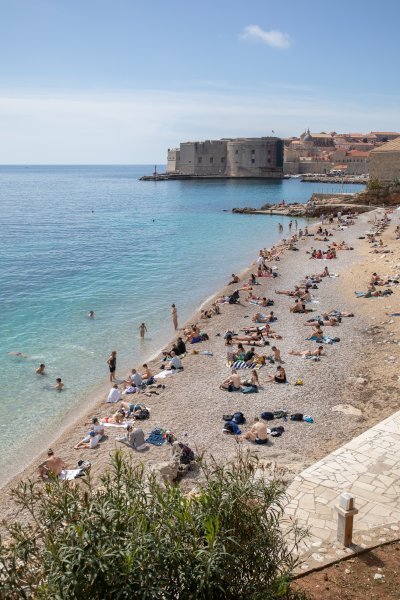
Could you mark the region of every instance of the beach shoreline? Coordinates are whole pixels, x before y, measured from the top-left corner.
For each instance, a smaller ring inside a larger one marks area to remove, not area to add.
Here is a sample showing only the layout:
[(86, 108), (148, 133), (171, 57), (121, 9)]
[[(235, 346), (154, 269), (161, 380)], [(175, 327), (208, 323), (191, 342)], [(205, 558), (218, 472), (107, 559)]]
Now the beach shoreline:
[[(67, 436), (69, 431), (73, 429), (83, 420), (88, 421), (96, 409), (103, 406), (110, 389), (110, 382), (99, 381), (90, 388), (85, 394), (82, 402), (71, 407), (66, 414), (61, 425), (57, 426), (55, 430), (45, 441), (38, 439), (30, 445), (33, 456), (15, 473), (0, 475), (0, 493), (5, 488), (10, 488), (26, 474), (30, 472), (45, 459), (48, 447), (56, 447), (59, 442)], [(199, 305), (195, 306), (188, 319), (181, 324), (177, 332), (173, 333), (166, 344), (161, 346), (140, 360), (147, 364), (152, 368), (162, 360), (162, 352), (171, 347), (179, 332), (194, 322), (198, 321), (201, 310), (212, 303), (231, 288), (225, 285), (202, 300)], [(246, 278), (254, 268), (255, 260), (236, 274), (241, 278)], [(126, 370), (123, 374), (122, 378), (128, 377), (130, 371)], [(314, 223), (316, 220), (308, 220)], [(140, 371), (142, 367), (137, 365)], [(171, 319), (171, 330), (173, 328)], [(275, 243), (279, 244), (281, 240)]]
[[(225, 354), (221, 339), (215, 337), (219, 332), (222, 336), (229, 322), (235, 328), (251, 309), (250, 305), (243, 304), (239, 307), (222, 305), (223, 314), (215, 317), (203, 324), (210, 336), (210, 342), (201, 344), (196, 350), (211, 349), (214, 353), (214, 358), (194, 356), (189, 355), (185, 360), (185, 372), (167, 379), (167, 388), (158, 397), (149, 399), (152, 421), (144, 423), (146, 430), (161, 425), (166, 425), (200, 451), (214, 452), (225, 447), (227, 459), (234, 450), (233, 439), (219, 438), (221, 414), (233, 410), (231, 395), (215, 390), (215, 381), (230, 374), (222, 359)], [(111, 433), (108, 440), (102, 444), (101, 451), (79, 453), (70, 449), (87, 430), (90, 417), (96, 412), (100, 417), (113, 411), (104, 402), (109, 386), (104, 383), (102, 397), (93, 398), (93, 403), (87, 403), (52, 444), (56, 452), (70, 463), (83, 457), (92, 461), (93, 475), (99, 477), (109, 463), (110, 455), (115, 447), (120, 447)], [(364, 418), (358, 423), (356, 418), (349, 431), (339, 430), (341, 423), (333, 418), (334, 427), (338, 427), (337, 435), (327, 434), (325, 438), (319, 439), (312, 451), (297, 451), (296, 432), (290, 441), (291, 433), (282, 437), (281, 449), (277, 444), (263, 458), (277, 460), (281, 463), (292, 465), (294, 471), (323, 455), (353, 433), (366, 428), (367, 423)], [(326, 284), (335, 289), (336, 301), (345, 309), (344, 302), (350, 303), (354, 301), (343, 285), (348, 273), (357, 268), (366, 257), (360, 244), (355, 237), (367, 228), (367, 221), (371, 213), (359, 217), (355, 226), (340, 234), (355, 243), (355, 251), (341, 253), (340, 261), (328, 261), (330, 270), (340, 265), (342, 279), (332, 279)], [(280, 287), (294, 283), (300, 274), (304, 276), (305, 262), (304, 251), (314, 239), (310, 238), (299, 243), (300, 252), (292, 253), (286, 251), (281, 260), (276, 262), (280, 275), (279, 279), (265, 280), (259, 291), (268, 286), (267, 294), (272, 295), (275, 285)], [(36, 467), (43, 458), (43, 454), (33, 457), (28, 466), (0, 488), (0, 503), (4, 509), (4, 502), (9, 490), (26, 477), (33, 475)], [(335, 355), (334, 365), (337, 369), (352, 371), (353, 367), (357, 370), (357, 358), (345, 339), (340, 345), (342, 352)], [(281, 390), (268, 388), (267, 384), (264, 392), (256, 395), (257, 404), (273, 403), (278, 409), (285, 396), (278, 397)], [(341, 327), (344, 331), (350, 327), (352, 336), (357, 334), (369, 322), (360, 314), (355, 320), (351, 319)], [(169, 448), (164, 446), (149, 453), (145, 463), (155, 465), (169, 456)], [(217, 293), (203, 301), (197, 311), (188, 319), (187, 324), (198, 320), (199, 310), (231, 288), (224, 286)], [(293, 412), (292, 401), (298, 402), (300, 388), (289, 387), (285, 401)], [(205, 421), (212, 430), (201, 435), (196, 424), (206, 410), (210, 412)], [(299, 331), (288, 329), (294, 346), (305, 332), (297, 321), (296, 327)], [(307, 371), (311, 365), (286, 359), (289, 368), (300, 372), (305, 366)], [(254, 262), (239, 275), (244, 282), (254, 267)], [(324, 381), (322, 395), (334, 385), (335, 377), (329, 378), (328, 385)], [(249, 419), (256, 410), (255, 404), (242, 410)], [(273, 297), (281, 306), (287, 305), (286, 297)], [(318, 406), (313, 399), (308, 409), (317, 414)], [(0, 512), (11, 518), (13, 512), (10, 506)], [(314, 261), (312, 267), (321, 269), (327, 262)], [(150, 363), (153, 369), (159, 364), (160, 354)], [(326, 434), (332, 423), (321, 424)], [(241, 405), (248, 404), (248, 398), (240, 398)], [(333, 302), (334, 296), (329, 291), (327, 298)], [(210, 382), (204, 381), (204, 373), (210, 376)], [(279, 332), (282, 316), (276, 325)], [(211, 363), (214, 368), (212, 374), (208, 369)], [(330, 417), (339, 413), (325, 413)], [(272, 401), (270, 392), (277, 396)], [(308, 430), (314, 435), (316, 428)], [(350, 276), (350, 284), (355, 286)], [(287, 341), (277, 343), (287, 345)], [(170, 406), (175, 402), (175, 410)], [(236, 396), (235, 403), (240, 399)]]

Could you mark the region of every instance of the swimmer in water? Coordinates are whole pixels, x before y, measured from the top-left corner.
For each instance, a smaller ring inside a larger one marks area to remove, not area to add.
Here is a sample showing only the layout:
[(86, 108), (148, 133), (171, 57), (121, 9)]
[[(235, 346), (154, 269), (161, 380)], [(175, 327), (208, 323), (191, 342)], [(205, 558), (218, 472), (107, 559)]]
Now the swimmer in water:
[(64, 384), (61, 379), (62, 378), (57, 378), (56, 380), (55, 389), (58, 391), (62, 391), (63, 387), (64, 389)]
[(40, 375), (44, 375), (45, 373), (45, 364), (41, 363), (37, 369), (36, 368), (36, 373)]
[(8, 353), (8, 354), (12, 356), (15, 356), (23, 358), (30, 358), (30, 355), (24, 354), (20, 352), (13, 351)]
[(88, 312), (88, 317), (90, 318), (94, 318), (95, 313), (93, 312), (95, 311), (91, 310)]
[(140, 335), (141, 339), (144, 339), (145, 333), (147, 332), (147, 328), (145, 324), (146, 323), (142, 323), (139, 328)]

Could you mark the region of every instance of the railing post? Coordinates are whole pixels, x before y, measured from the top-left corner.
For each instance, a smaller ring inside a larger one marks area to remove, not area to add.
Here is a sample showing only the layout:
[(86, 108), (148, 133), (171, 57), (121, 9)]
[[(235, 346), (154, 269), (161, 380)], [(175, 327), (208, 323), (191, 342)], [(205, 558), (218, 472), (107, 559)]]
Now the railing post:
[(339, 504), (335, 506), (335, 509), (338, 514), (337, 540), (345, 547), (349, 547), (352, 545), (353, 519), (354, 515), (358, 514), (358, 510), (355, 507), (355, 498), (352, 494), (345, 492), (340, 495)]

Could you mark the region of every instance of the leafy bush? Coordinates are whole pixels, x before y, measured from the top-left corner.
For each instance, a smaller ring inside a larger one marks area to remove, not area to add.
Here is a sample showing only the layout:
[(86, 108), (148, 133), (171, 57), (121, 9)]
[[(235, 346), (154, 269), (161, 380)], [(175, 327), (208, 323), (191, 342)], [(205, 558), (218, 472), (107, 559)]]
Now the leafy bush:
[(367, 188), (369, 190), (380, 190), (385, 188), (385, 186), (382, 182), (377, 179), (371, 179), (368, 181)]
[(21, 509), (30, 513), (30, 525), (15, 523), (8, 526), (8, 538), (0, 541), (0, 597), (8, 598), (77, 599), (146, 599), (157, 600), (222, 599), (255, 599), (298, 598), (290, 591), (289, 580), (297, 561), (287, 546), (290, 538), (293, 549), (305, 534), (295, 525), (286, 524), (285, 533), (281, 530), (284, 484), (278, 479), (268, 481), (252, 455), (239, 451), (232, 465), (220, 466), (215, 463), (199, 465), (204, 481), (196, 495), (187, 498), (177, 486), (162, 487), (154, 477), (145, 477), (142, 467), (132, 465), (117, 451), (113, 457), (111, 471), (103, 477), (100, 487), (92, 485), (90, 479), (72, 483), (55, 480), (44, 484), (30, 481), (19, 485), (12, 493)]

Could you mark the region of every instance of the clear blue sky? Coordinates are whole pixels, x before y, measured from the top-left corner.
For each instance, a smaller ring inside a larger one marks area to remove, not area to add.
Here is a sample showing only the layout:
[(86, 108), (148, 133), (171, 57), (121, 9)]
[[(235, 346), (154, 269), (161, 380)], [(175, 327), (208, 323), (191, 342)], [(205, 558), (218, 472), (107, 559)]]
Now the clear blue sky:
[(169, 0), (0, 0), (0, 163), (165, 163), (167, 149), (187, 140), (252, 135), (299, 135), (307, 126), (313, 131), (397, 131), (400, 127), (399, 34), (400, 0), (341, 0), (331, 3), (312, 0), (252, 0), (204, 0), (197, 2)]

